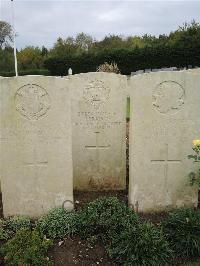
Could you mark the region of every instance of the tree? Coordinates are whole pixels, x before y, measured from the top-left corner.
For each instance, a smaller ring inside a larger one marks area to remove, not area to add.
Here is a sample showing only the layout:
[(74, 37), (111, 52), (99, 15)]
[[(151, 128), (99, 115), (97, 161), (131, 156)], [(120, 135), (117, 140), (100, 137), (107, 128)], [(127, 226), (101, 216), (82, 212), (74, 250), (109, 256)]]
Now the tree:
[(12, 34), (13, 34), (12, 28), (10, 24), (4, 21), (0, 21), (0, 48), (2, 48), (8, 46), (9, 42), (12, 42), (13, 40)]
[(37, 69), (41, 69), (43, 66), (43, 60), (42, 51), (37, 47), (35, 47), (29, 46), (25, 48), (18, 52), (18, 58), (19, 68), (20, 70)]
[(76, 36), (75, 43), (80, 49), (84, 51), (88, 51), (89, 49), (92, 45), (94, 40), (93, 39), (91, 36), (86, 34), (82, 32), (83, 33), (80, 33)]
[(125, 44), (125, 42), (121, 36), (115, 35), (108, 35), (110, 36), (106, 36), (102, 41), (98, 42), (95, 43), (95, 50), (108, 50), (119, 49), (124, 48)]
[(53, 56), (64, 57), (71, 54), (76, 54), (77, 48), (72, 37), (69, 37), (65, 40), (60, 37), (60, 39), (59, 37), (51, 50), (50, 49), (49, 56)]

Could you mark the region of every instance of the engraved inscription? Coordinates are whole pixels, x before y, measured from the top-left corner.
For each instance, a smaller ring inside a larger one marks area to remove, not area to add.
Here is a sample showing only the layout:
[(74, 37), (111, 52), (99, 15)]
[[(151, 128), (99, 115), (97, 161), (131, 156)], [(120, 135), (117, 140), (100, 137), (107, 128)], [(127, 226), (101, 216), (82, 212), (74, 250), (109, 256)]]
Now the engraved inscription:
[(107, 128), (116, 127), (120, 126), (123, 122), (117, 117), (117, 113), (115, 112), (96, 111), (91, 111), (83, 112), (83, 111), (77, 113), (77, 121), (73, 123), (75, 126), (79, 126), (83, 128)]
[(103, 81), (99, 80), (93, 80), (84, 88), (83, 93), (84, 100), (88, 103), (94, 107), (98, 108), (109, 99), (110, 93), (110, 88), (105, 85)]
[(180, 110), (184, 103), (184, 100), (185, 96), (183, 87), (178, 83), (173, 81), (165, 81), (161, 83), (154, 89), (152, 97), (152, 103), (154, 108), (159, 112), (163, 114), (170, 114), (168, 115), (174, 114)]
[(46, 90), (38, 85), (34, 84), (28, 84), (18, 89), (15, 95), (15, 100), (16, 110), (23, 116), (30, 120), (37, 120), (46, 114), (48, 110), (50, 107), (50, 98)]

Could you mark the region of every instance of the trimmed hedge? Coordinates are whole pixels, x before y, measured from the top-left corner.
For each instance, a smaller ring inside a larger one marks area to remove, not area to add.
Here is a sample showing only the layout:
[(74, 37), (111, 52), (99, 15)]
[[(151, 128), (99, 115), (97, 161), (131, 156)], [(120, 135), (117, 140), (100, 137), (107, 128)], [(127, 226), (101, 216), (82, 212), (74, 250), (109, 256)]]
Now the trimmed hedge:
[[(31, 69), (33, 70), (19, 71), (18, 75), (19, 73), (19, 76), (30, 75), (41, 75), (48, 76), (48, 75), (50, 76), (51, 74), (49, 70), (47, 69)], [(6, 77), (10, 77), (15, 76), (15, 72), (14, 71), (10, 72), (0, 71), (0, 76)]]
[(97, 67), (105, 62), (109, 63), (114, 62), (118, 65), (121, 74), (130, 75), (134, 71), (141, 69), (147, 69), (167, 67), (184, 67), (189, 65), (196, 66), (200, 66), (200, 43), (198, 43), (193, 47), (172, 47), (166, 46), (150, 47), (130, 49), (125, 49), (105, 50), (95, 53), (90, 52), (72, 56), (67, 54), (64, 58), (55, 57), (51, 57), (45, 60), (44, 64), (46, 68), (50, 71), (51, 75), (66, 75), (69, 68), (72, 68), (74, 74), (81, 73), (92, 72), (96, 71)]

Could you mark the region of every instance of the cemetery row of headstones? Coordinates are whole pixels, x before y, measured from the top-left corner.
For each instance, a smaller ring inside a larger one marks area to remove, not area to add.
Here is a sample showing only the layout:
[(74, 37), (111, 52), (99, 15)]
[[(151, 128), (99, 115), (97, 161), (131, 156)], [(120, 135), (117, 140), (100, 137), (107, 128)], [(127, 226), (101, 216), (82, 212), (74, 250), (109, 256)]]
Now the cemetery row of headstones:
[(168, 71), (176, 71), (191, 70), (195, 70), (199, 71), (199, 67), (195, 66), (197, 67), (193, 67), (192, 65), (188, 65), (187, 67), (177, 68), (179, 67), (170, 67), (156, 68), (140, 70), (134, 71), (136, 72), (131, 72), (131, 76), (140, 74), (153, 72)]
[(196, 71), (162, 72), (133, 76), (128, 80), (126, 76), (110, 73), (89, 73), (69, 76), (69, 78), (62, 78), (38, 76), (30, 76), (6, 78), (0, 78), (0, 104), (1, 122), (0, 126), (1, 156), (1, 185), (4, 215), (8, 216), (17, 214), (35, 217), (41, 215), (56, 206), (62, 206), (69, 209), (73, 209), (73, 189), (84, 190), (122, 190), (126, 188), (126, 107), (127, 95), (130, 95), (131, 103), (129, 157), (130, 170), (129, 179), (129, 204), (144, 212), (162, 210), (184, 206), (197, 206), (197, 187), (190, 187), (188, 180), (188, 173), (199, 166), (194, 165), (187, 159), (187, 155), (191, 153), (191, 144), (193, 139), (199, 138), (200, 132), (200, 122), (199, 118), (200, 108), (200, 72)]

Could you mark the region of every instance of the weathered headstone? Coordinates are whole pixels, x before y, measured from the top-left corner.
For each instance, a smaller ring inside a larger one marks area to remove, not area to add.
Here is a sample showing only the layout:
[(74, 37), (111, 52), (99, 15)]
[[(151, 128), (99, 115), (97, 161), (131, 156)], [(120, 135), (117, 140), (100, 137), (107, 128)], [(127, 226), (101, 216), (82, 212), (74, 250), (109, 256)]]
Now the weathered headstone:
[(1, 181), (4, 216), (17, 215), (27, 215), (36, 217), (46, 212), (51, 208), (62, 205), (69, 208), (73, 208), (72, 148), (71, 147), (71, 116), (70, 99), (67, 81), (63, 79), (51, 77), (33, 76), (6, 78), (0, 80), (1, 97), (0, 101), (1, 125), (0, 123), (1, 141)]
[(193, 68), (195, 69), (190, 69), (186, 71), (194, 74), (200, 74), (200, 68)]
[(126, 88), (127, 80), (126, 76), (109, 73), (97, 72), (70, 76), (70, 86), (72, 90), (72, 111), (73, 133), (73, 147), (74, 181), (74, 188), (84, 190), (124, 189), (126, 182), (126, 95), (127, 93)]
[(138, 206), (139, 211), (156, 211), (174, 207), (193, 206), (197, 206), (197, 188), (189, 185), (189, 180), (188, 175), (190, 171), (197, 170), (198, 166), (192, 163), (187, 157), (192, 151), (192, 139), (199, 139), (200, 131), (200, 121), (199, 117), (200, 111), (200, 76), (184, 72), (160, 72), (139, 76), (131, 77), (131, 118), (130, 141), (130, 181), (129, 202), (134, 206)]

